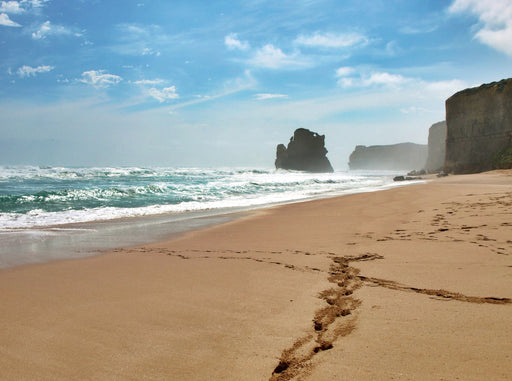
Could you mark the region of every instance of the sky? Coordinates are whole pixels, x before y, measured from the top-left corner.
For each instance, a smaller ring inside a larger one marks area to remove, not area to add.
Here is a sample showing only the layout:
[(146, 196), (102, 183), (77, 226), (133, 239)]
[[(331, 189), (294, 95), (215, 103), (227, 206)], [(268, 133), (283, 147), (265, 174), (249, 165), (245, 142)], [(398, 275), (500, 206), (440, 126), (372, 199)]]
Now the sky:
[(223, 167), (273, 167), (277, 143), (287, 143), (296, 128), (306, 128), (325, 135), (328, 156), (336, 170), (345, 168), (354, 146), (410, 142), (427, 144), (429, 126), (445, 118), (445, 100), (459, 90), (512, 77), (512, 0), (271, 0), (135, 0), (24, 0), (0, 2), (0, 165), (125, 166)]

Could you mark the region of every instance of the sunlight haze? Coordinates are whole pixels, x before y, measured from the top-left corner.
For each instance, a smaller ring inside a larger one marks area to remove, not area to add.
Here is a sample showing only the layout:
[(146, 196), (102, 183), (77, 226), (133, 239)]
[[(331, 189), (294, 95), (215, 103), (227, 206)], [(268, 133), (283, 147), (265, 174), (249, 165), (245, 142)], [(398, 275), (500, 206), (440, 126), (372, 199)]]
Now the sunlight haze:
[(287, 143), (296, 128), (302, 127), (326, 135), (327, 154), (336, 169), (343, 169), (355, 145), (392, 144), (402, 142), (427, 143), (429, 126), (444, 119), (444, 100), (459, 90), (509, 77), (512, 60), (512, 2), (508, 0), (404, 1), (336, 1), (332, 0), (266, 1), (93, 1), (22, 0), (0, 2), (0, 164), (71, 165), (253, 166), (273, 167), (276, 144)]

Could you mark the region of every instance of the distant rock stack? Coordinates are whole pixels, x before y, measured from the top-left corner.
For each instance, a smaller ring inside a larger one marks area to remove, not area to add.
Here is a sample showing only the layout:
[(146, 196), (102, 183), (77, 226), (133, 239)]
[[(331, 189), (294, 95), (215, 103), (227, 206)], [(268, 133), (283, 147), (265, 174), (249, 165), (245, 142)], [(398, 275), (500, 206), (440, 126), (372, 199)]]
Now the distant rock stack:
[(444, 167), (445, 155), (446, 144), (447, 126), (445, 121), (444, 121), (433, 124), (429, 129), (428, 142), (428, 154), (427, 161), (425, 165), (425, 170), (429, 173), (433, 173), (442, 171)]
[(325, 135), (321, 135), (303, 128), (296, 129), (287, 147), (283, 144), (277, 145), (275, 164), (276, 168), (320, 173), (323, 172), (333, 172), (333, 169), (326, 155), (328, 151), (325, 147)]
[(447, 127), (445, 172), (462, 173), (471, 173), (480, 172), (502, 167), (500, 161), (507, 159), (506, 153), (512, 150), (512, 78), (460, 91), (446, 100), (446, 117)]
[(423, 168), (427, 158), (427, 146), (413, 143), (401, 143), (392, 145), (381, 145), (369, 146), (357, 145), (349, 158), (349, 168), (352, 170), (364, 169), (371, 170), (414, 170)]

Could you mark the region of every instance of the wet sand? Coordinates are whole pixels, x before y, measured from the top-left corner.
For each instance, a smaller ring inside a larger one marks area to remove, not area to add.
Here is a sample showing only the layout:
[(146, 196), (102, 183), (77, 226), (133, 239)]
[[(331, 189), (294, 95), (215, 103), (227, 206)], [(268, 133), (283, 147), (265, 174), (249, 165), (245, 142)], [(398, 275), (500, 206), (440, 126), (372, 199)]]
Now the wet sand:
[(498, 171), (475, 175), (451, 176), (424, 184), (276, 207), (170, 241), (117, 250), (100, 256), (0, 270), (0, 367), (4, 380), (54, 379), (205, 380), (337, 380), (510, 379), (512, 367), (512, 171)]

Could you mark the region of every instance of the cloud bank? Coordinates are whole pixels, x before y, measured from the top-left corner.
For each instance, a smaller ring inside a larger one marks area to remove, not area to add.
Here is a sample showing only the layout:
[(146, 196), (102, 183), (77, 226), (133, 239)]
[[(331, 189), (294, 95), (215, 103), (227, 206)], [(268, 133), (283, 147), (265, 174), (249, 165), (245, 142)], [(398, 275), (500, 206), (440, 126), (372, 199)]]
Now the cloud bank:
[(494, 0), (490, 1), (472, 0), (456, 0), (448, 10), (452, 13), (469, 12), (475, 14), (479, 19), (479, 29), (475, 36), (476, 39), (489, 46), (512, 57), (512, 2), (509, 0)]
[(19, 14), (25, 12), (24, 8), (21, 7), (19, 2), (17, 1), (2, 1), (0, 4), (0, 12), (2, 13)]
[(26, 12), (36, 8), (40, 8), (44, 6), (49, 0), (28, 0), (14, 1), (0, 1), (0, 26), (15, 27), (21, 27), (22, 25), (12, 20), (9, 15), (18, 15)]
[(350, 67), (341, 67), (336, 70), (335, 75), (338, 85), (345, 89), (380, 88), (402, 90), (413, 90), (419, 93), (424, 92), (433, 94), (442, 99), (452, 95), (456, 92), (468, 87), (466, 82), (456, 79), (441, 81), (428, 81), (418, 78), (408, 77), (398, 74), (394, 74), (382, 71), (374, 71), (370, 72), (358, 71), (354, 68)]

